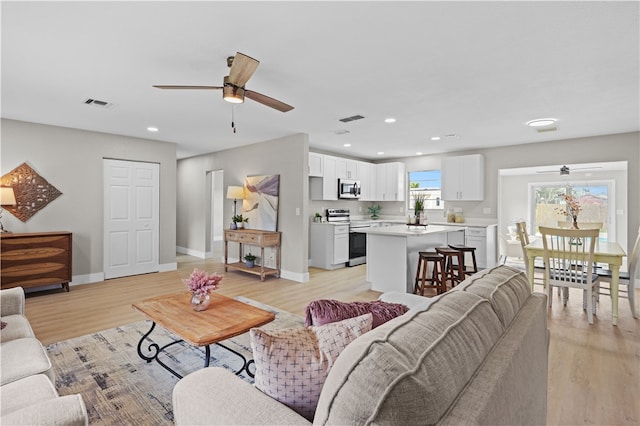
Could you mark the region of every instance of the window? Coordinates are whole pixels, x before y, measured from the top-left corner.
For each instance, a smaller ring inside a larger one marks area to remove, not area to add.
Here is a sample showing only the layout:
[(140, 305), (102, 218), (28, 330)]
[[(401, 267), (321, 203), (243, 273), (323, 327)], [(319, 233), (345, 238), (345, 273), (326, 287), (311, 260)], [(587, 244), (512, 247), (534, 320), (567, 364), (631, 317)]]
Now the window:
[(610, 219), (615, 217), (612, 213), (615, 209), (615, 203), (613, 199), (613, 181), (597, 181), (585, 183), (576, 181), (562, 183), (536, 183), (530, 184), (530, 190), (532, 226), (530, 230), (539, 236), (538, 227), (543, 226), (558, 227), (558, 221), (571, 220), (561, 213), (566, 210), (566, 203), (562, 196), (566, 194), (571, 195), (577, 200), (582, 209), (578, 217), (578, 222), (602, 222), (603, 226), (600, 233), (600, 241), (614, 241), (615, 232), (609, 233), (610, 226), (613, 230), (615, 225)]
[(425, 209), (431, 210), (436, 209), (443, 210), (443, 203), (441, 199), (441, 170), (428, 170), (426, 171), (417, 171), (409, 172), (409, 186), (408, 209), (413, 211), (414, 205), (414, 195), (419, 194), (425, 195)]

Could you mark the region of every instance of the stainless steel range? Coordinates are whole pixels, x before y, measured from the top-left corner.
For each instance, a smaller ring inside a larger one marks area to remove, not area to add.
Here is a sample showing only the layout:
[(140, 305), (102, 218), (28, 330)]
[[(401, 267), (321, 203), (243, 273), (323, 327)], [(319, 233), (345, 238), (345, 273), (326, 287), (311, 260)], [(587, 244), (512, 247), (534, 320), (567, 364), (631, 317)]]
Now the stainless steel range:
[(350, 213), (349, 209), (327, 209), (327, 222), (336, 222), (349, 223), (349, 260), (347, 263), (348, 266), (354, 266), (366, 263), (366, 233), (360, 231), (369, 227), (369, 223), (366, 221), (353, 222), (350, 218)]

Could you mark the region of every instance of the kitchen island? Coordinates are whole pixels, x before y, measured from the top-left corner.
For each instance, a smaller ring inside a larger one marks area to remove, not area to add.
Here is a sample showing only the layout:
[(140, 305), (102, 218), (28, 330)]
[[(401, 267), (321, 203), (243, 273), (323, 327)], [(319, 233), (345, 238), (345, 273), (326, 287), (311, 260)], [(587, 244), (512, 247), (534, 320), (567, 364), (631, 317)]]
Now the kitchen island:
[(365, 228), (362, 232), (367, 233), (367, 259), (366, 278), (372, 285), (372, 290), (381, 292), (396, 291), (412, 293), (418, 260), (418, 252), (430, 250), (450, 244), (464, 244), (465, 238), (465, 226), (452, 226), (430, 225), (423, 227), (409, 227), (404, 225), (379, 228)]

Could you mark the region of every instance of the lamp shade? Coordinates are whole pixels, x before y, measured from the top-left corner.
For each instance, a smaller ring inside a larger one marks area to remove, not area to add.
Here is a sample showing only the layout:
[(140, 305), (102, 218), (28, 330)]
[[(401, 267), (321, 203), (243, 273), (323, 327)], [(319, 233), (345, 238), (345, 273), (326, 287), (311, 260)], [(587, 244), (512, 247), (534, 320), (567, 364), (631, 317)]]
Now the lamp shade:
[(2, 206), (8, 205), (13, 206), (17, 204), (16, 201), (14, 190), (12, 187), (0, 187), (0, 205), (4, 205)]
[(241, 186), (229, 186), (227, 190), (227, 193), (226, 198), (229, 199), (233, 199), (235, 200), (240, 199), (244, 199), (244, 188)]

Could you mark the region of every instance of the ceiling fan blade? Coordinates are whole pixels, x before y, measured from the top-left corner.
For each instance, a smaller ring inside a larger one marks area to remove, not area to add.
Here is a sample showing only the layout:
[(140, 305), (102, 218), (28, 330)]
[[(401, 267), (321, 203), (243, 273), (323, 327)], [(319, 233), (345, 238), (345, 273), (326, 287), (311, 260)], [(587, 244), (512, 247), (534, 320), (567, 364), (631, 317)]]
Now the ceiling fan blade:
[(223, 89), (223, 87), (221, 86), (200, 86), (180, 85), (153, 85), (153, 87), (161, 89), (185, 89), (206, 90), (216, 90)]
[(233, 60), (229, 73), (229, 82), (234, 85), (240, 87), (244, 87), (246, 83), (256, 70), (260, 62), (259, 61), (241, 53), (237, 52)]
[(246, 97), (269, 107), (273, 108), (282, 112), (286, 112), (294, 109), (294, 107), (285, 103), (254, 91), (249, 90), (245, 90), (245, 97)]

